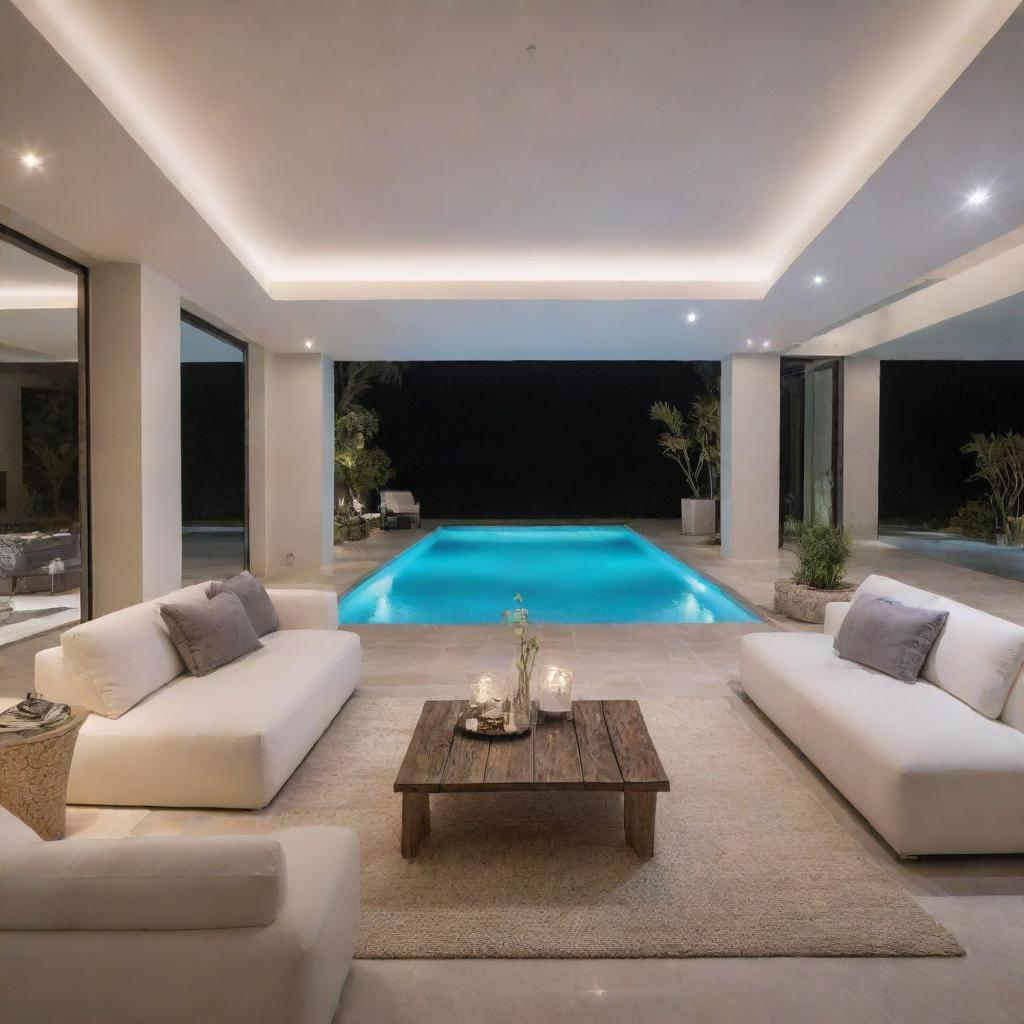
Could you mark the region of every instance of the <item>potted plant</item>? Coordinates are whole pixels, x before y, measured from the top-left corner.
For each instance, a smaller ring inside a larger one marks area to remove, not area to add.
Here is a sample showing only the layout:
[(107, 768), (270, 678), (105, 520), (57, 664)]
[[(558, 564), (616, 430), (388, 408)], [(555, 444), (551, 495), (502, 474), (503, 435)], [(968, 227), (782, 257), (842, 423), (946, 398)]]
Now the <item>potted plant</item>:
[(685, 535), (713, 536), (716, 532), (717, 486), (720, 457), (720, 402), (714, 395), (705, 394), (695, 400), (687, 416), (676, 407), (665, 401), (654, 402), (648, 416), (664, 428), (658, 438), (658, 444), (664, 456), (678, 464), (691, 495), (681, 499), (681, 533)]
[(1001, 435), (979, 433), (972, 435), (971, 441), (960, 449), (962, 453), (973, 455), (975, 459), (975, 471), (968, 480), (985, 482), (989, 489), (989, 499), (995, 519), (995, 538), (998, 545), (1019, 545), (1021, 541), (1020, 517), (1024, 514), (1024, 436), (1013, 431)]
[(795, 539), (798, 562), (793, 578), (778, 579), (775, 584), (774, 610), (790, 618), (809, 623), (823, 623), (826, 604), (837, 601), (850, 601), (854, 587), (845, 583), (846, 567), (852, 552), (852, 541), (842, 527), (805, 523), (786, 526)]

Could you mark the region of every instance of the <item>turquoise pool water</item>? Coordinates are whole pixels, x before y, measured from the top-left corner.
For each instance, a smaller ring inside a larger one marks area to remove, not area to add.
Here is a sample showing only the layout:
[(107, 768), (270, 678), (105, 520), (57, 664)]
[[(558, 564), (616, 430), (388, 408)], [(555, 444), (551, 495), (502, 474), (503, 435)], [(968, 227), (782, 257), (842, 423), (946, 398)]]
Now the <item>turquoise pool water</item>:
[(757, 621), (757, 617), (701, 575), (624, 526), (566, 527), (527, 526), (523, 527), (441, 527), (358, 584), (339, 602), (340, 623), (477, 624), (500, 622), (502, 610), (512, 608), (514, 594), (521, 593), (533, 620), (543, 623), (701, 623)]

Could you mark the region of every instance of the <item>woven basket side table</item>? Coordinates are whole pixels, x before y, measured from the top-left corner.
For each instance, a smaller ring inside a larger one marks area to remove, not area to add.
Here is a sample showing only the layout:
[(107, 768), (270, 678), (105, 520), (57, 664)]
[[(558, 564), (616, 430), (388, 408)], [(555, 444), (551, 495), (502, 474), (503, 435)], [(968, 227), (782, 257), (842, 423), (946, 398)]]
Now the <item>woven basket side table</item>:
[(64, 837), (66, 821), (66, 797), (71, 764), (78, 733), (88, 714), (83, 708), (72, 707), (70, 718), (59, 726), (40, 733), (0, 735), (0, 804), (30, 827), (45, 841)]

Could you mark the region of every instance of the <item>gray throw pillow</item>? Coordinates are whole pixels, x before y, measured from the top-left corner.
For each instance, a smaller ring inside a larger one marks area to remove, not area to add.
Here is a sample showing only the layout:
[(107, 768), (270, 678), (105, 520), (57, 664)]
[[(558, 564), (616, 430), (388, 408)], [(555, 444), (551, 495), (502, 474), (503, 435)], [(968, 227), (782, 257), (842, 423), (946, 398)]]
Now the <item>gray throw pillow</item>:
[(913, 682), (918, 679), (922, 667), (950, 613), (912, 607), (891, 599), (865, 594), (855, 599), (836, 636), (834, 646), (840, 657), (879, 671), (905, 682)]
[(279, 618), (271, 600), (262, 582), (246, 571), (222, 581), (215, 581), (210, 584), (207, 593), (210, 599), (219, 593), (229, 592), (235, 594), (240, 600), (257, 636), (261, 636), (279, 629)]
[(231, 593), (221, 593), (204, 602), (197, 601), (159, 606), (161, 616), (167, 627), (172, 641), (190, 673), (195, 676), (203, 676), (262, 646), (239, 598)]

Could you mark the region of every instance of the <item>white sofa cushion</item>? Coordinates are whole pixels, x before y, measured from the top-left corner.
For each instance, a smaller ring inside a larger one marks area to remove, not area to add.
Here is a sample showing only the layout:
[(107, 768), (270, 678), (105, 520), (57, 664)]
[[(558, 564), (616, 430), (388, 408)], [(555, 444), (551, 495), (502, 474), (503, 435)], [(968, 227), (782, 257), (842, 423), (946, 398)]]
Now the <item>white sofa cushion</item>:
[[(184, 666), (161, 620), (157, 602), (145, 602), (103, 616), (71, 628), (61, 638), (67, 687), (62, 699), (109, 718), (118, 718), (145, 697), (165, 685), (184, 671)], [(172, 603), (207, 599), (203, 584), (173, 592), (160, 600)]]
[(359, 916), (359, 856), (357, 835), (344, 828), (305, 827), (273, 834), (283, 850), (283, 900), (273, 924), (256, 928), (156, 931), (0, 931), (0, 984), (3, 994), (1, 1018), (25, 1024), (45, 1024), (73, 1020), (78, 1024), (121, 1024), (238, 1021), (248, 1024), (326, 1024), (334, 1016), (355, 945)]
[(1021, 669), (1011, 687), (1007, 699), (1000, 717), (1001, 720), (1024, 733), (1024, 669)]
[(267, 590), (278, 616), (280, 630), (311, 629), (338, 630), (338, 594), (332, 590), (288, 589), (275, 588)]
[(120, 720), (90, 716), (80, 731), (69, 781), (68, 798), (71, 803), (196, 807), (262, 807), (274, 796), (338, 712), (359, 681), (360, 643), (357, 635), (340, 631), (287, 629), (266, 635), (262, 648), (203, 677), (182, 676), (144, 699)]
[(950, 612), (946, 624), (923, 666), (921, 676), (955, 696), (989, 718), (998, 718), (1003, 710), (1010, 688), (1024, 661), (1024, 628), (957, 602), (874, 574), (860, 585), (856, 596), (866, 593), (897, 600), (910, 606)]
[(16, 816), (4, 808), (0, 806), (0, 851), (4, 852), (17, 845), (40, 843), (44, 841), (33, 830)]
[(189, 838), (85, 839), (42, 845), (19, 845), (0, 858), (0, 930), (158, 930), (234, 928), (267, 925), (275, 919), (279, 903), (282, 854), (280, 843), (267, 836)]

